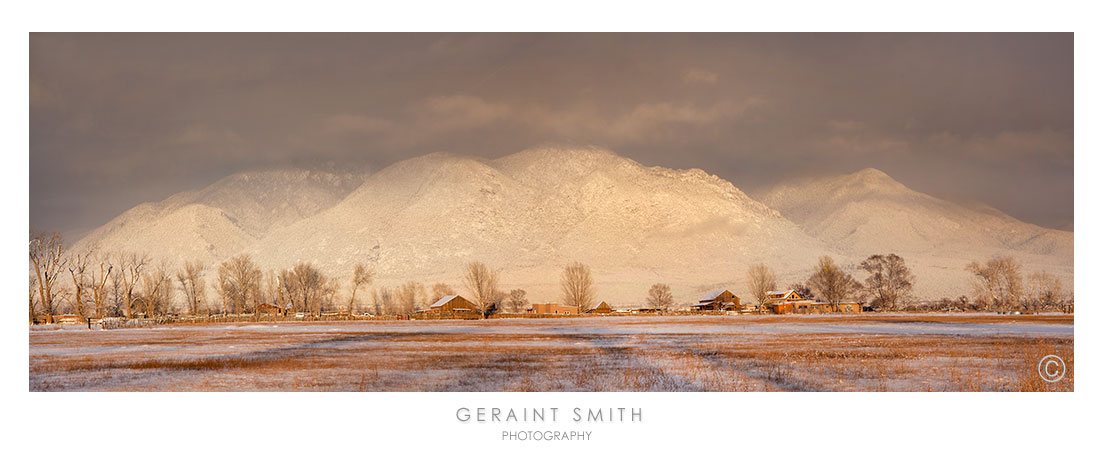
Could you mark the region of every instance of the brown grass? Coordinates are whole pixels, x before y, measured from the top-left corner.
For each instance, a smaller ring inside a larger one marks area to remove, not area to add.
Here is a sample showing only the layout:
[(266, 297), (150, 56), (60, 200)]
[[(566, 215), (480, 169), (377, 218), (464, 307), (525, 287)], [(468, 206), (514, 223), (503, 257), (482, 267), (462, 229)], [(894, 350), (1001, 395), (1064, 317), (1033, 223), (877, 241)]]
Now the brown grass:
[[(30, 333), (30, 390), (273, 390), (424, 391), (473, 390), (540, 391), (555, 390), (590, 391), (1073, 391), (1073, 339), (1069, 338), (1036, 338), (1016, 336), (894, 335), (855, 333), (825, 333), (733, 335), (680, 328), (660, 333), (575, 332), (548, 330), (572, 325), (571, 320), (558, 320), (516, 333), (484, 333), (470, 331), (410, 330), (410, 326), (373, 326), (370, 334), (355, 322), (305, 325), (303, 330), (286, 331), (246, 330), (239, 331), (184, 327), (169, 330), (88, 332), (71, 330)], [(1043, 382), (1036, 372), (1038, 360), (1049, 354), (1061, 355), (1067, 366), (1067, 377), (1055, 383)], [(614, 317), (587, 324), (597, 327), (629, 327), (642, 323), (681, 324), (680, 318), (649, 318), (645, 321)], [(862, 322), (930, 322), (927, 315), (860, 318)], [(471, 321), (471, 328), (490, 328), (517, 323), (512, 320)], [(761, 324), (776, 317), (736, 318), (740, 324)], [(715, 318), (716, 322), (697, 320), (696, 327), (733, 323), (731, 318)], [(980, 322), (957, 316), (938, 319), (938, 323)], [(797, 318), (822, 324), (831, 317)], [(1025, 315), (1023, 322), (1039, 322)], [(1048, 323), (1066, 323), (1060, 317)]]

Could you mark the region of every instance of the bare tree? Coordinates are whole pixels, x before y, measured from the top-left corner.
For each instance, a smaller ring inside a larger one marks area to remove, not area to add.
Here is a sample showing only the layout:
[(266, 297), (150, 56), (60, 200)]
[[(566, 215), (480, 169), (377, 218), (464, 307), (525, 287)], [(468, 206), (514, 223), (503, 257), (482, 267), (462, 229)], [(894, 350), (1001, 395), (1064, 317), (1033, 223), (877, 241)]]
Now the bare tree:
[(668, 310), (674, 305), (674, 298), (672, 294), (670, 286), (666, 284), (659, 283), (651, 286), (649, 290), (647, 301), (648, 306), (655, 309)]
[(747, 275), (750, 293), (755, 300), (760, 310), (764, 308), (769, 292), (777, 290), (777, 283), (776, 276), (772, 270), (764, 264), (760, 263), (751, 266), (748, 270)]
[(509, 292), (509, 295), (505, 302), (505, 306), (513, 313), (519, 313), (529, 306), (529, 301), (526, 296), (526, 292), (522, 289), (514, 289)]
[(897, 305), (908, 299), (916, 277), (905, 264), (904, 259), (894, 253), (887, 255), (871, 255), (860, 264), (860, 268), (870, 274), (865, 281), (865, 290), (872, 298), (872, 304), (879, 309), (896, 309)]
[(168, 264), (162, 263), (147, 269), (141, 280), (141, 295), (146, 317), (153, 317), (166, 314), (171, 312), (172, 286), (172, 281), (169, 272)]
[(290, 270), (281, 273), (281, 279), (285, 284), (289, 300), (297, 311), (310, 312), (320, 315), (328, 293), (329, 294), (336, 289), (330, 285), (328, 278), (312, 265), (301, 261)]
[(1035, 272), (1028, 277), (1029, 287), (1029, 298), (1027, 299), (1031, 307), (1026, 309), (1034, 310), (1043, 309), (1061, 309), (1066, 299), (1062, 281), (1057, 277), (1048, 273), (1048, 272)]
[(387, 314), (393, 312), (395, 304), (394, 301), (394, 294), (391, 289), (384, 287), (373, 289), (372, 300), (374, 314), (378, 315), (383, 314)]
[(352, 289), (348, 304), (348, 313), (353, 313), (353, 306), (356, 301), (356, 294), (359, 287), (370, 285), (374, 276), (374, 272), (363, 264), (357, 264), (355, 267), (352, 282)]
[(84, 304), (87, 298), (87, 291), (90, 285), (87, 274), (88, 266), (94, 251), (90, 249), (82, 252), (73, 253), (68, 261), (68, 270), (72, 280), (73, 290), (73, 294), (71, 294), (70, 305), (71, 311), (77, 315), (82, 322), (87, 320), (86, 310)]
[(93, 269), (91, 273), (91, 288), (96, 318), (101, 319), (106, 316), (108, 303), (107, 300), (109, 290), (107, 286), (109, 278), (115, 267), (110, 263), (110, 257), (107, 255), (98, 256), (98, 270), (99, 274)]
[(66, 268), (67, 260), (62, 251), (63, 243), (61, 235), (56, 232), (49, 233), (43, 232), (37, 232), (32, 235), (29, 244), (29, 257), (35, 276), (35, 282), (38, 288), (40, 305), (47, 323), (52, 323), (56, 310), (58, 295), (56, 287), (58, 278)]
[(484, 318), (494, 302), (495, 297), (499, 294), (498, 285), (498, 273), (490, 269), (484, 264), (480, 262), (470, 262), (465, 266), (464, 283), (466, 287), (473, 297), (473, 302)]
[[(116, 272), (111, 274), (111, 284), (109, 289), (110, 297), (110, 304), (107, 313), (116, 316), (121, 315), (125, 299), (125, 292), (123, 268), (122, 263), (116, 263)], [(122, 259), (116, 256), (116, 260)]]
[(256, 312), (256, 306), (259, 301), (260, 283), (263, 274), (247, 253), (232, 257), (219, 266), (219, 277), (220, 291), (226, 303), (227, 309), (232, 313)]
[(455, 290), (450, 286), (444, 283), (436, 283), (431, 288), (429, 301), (435, 302), (446, 296), (456, 295)]
[(181, 270), (176, 273), (176, 278), (185, 296), (187, 309), (190, 314), (195, 315), (200, 312), (200, 305), (205, 299), (206, 286), (203, 277), (205, 266), (200, 260), (186, 262)]
[(397, 301), (401, 312), (407, 314), (417, 311), (419, 307), (424, 306), (424, 301), (426, 297), (425, 287), (421, 282), (411, 281), (400, 286), (396, 293)]
[(32, 326), (35, 322), (36, 318), (36, 307), (35, 303), (36, 287), (35, 279), (32, 274), (29, 280), (29, 322)]
[(337, 299), (337, 295), (339, 291), (339, 280), (328, 279), (327, 276), (324, 284), (320, 290), (318, 301), (318, 313), (329, 311), (336, 311), (339, 307)]
[(817, 297), (810, 287), (803, 283), (793, 283), (788, 286), (788, 288), (794, 291), (802, 297), (806, 299), (814, 299)]
[(287, 303), (286, 296), (281, 285), (281, 279), (278, 272), (269, 271), (264, 274), (264, 279), (262, 293), (262, 300), (275, 306), (281, 314), (287, 310)]
[(574, 262), (565, 268), (561, 278), (562, 299), (564, 304), (576, 307), (578, 314), (582, 314), (593, 306), (595, 297), (595, 292), (591, 272), (589, 267), (579, 262)]
[(819, 261), (808, 281), (808, 286), (818, 295), (830, 303), (836, 303), (853, 298), (861, 290), (861, 285), (850, 275), (837, 266), (831, 256), (822, 256)]
[(122, 258), (121, 266), (123, 274), (123, 288), (125, 299), (125, 316), (128, 318), (132, 317), (135, 292), (135, 288), (142, 276), (143, 270), (150, 261), (149, 256), (145, 254), (133, 253), (125, 253)]
[(966, 266), (966, 270), (973, 275), (973, 296), (984, 311), (989, 311), (993, 308), (1012, 308), (1018, 306), (1023, 293), (1021, 266), (1015, 259), (1009, 256), (999, 256), (988, 260), (984, 265), (975, 261)]

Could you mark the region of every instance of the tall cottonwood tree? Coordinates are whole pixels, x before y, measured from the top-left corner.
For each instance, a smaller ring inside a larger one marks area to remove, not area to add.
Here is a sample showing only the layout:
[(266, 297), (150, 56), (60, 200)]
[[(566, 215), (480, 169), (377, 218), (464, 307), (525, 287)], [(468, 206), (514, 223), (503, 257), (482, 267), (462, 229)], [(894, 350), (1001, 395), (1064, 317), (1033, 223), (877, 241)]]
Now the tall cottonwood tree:
[(122, 282), (123, 288), (125, 317), (132, 318), (136, 287), (143, 274), (144, 269), (150, 263), (150, 258), (147, 254), (131, 252), (129, 253), (124, 253), (120, 264), (123, 274), (123, 278)]
[(765, 264), (760, 263), (750, 266), (747, 272), (748, 286), (752, 297), (753, 297), (761, 310), (767, 299), (769, 292), (777, 290), (777, 282), (775, 273)]
[(1044, 271), (1031, 274), (1028, 278), (1028, 301), (1031, 308), (1026, 308), (1029, 310), (1042, 309), (1058, 309), (1062, 307), (1066, 299), (1062, 281), (1056, 276)]
[(329, 280), (321, 271), (311, 264), (304, 262), (299, 262), (290, 269), (281, 273), (281, 280), (287, 292), (288, 298), (294, 308), (298, 311), (320, 314), (325, 300), (331, 289), (335, 289), (330, 285)]
[(172, 290), (172, 282), (168, 264), (160, 263), (148, 268), (141, 278), (141, 295), (144, 312), (147, 318), (166, 314), (171, 312)]
[(125, 298), (124, 295), (124, 281), (121, 262), (117, 262), (121, 257), (115, 256), (116, 264), (115, 262), (116, 272), (111, 274), (110, 282), (110, 286), (108, 290), (110, 298), (110, 304), (107, 313), (114, 316), (122, 315), (122, 310)]
[(372, 291), (372, 301), (374, 314), (378, 315), (383, 314), (388, 314), (394, 312), (394, 293), (391, 289), (384, 287), (378, 287)]
[(73, 288), (73, 292), (70, 296), (70, 305), (71, 311), (77, 315), (79, 319), (83, 322), (87, 320), (87, 314), (84, 304), (87, 298), (87, 292), (89, 288), (89, 283), (87, 274), (89, 263), (92, 260), (93, 250), (87, 250), (82, 252), (73, 253), (68, 261), (68, 269)]
[(205, 266), (201, 260), (195, 260), (184, 263), (183, 268), (176, 272), (176, 278), (185, 297), (188, 313), (194, 315), (200, 313), (200, 306), (205, 299), (206, 287), (205, 281), (203, 277)]
[(431, 288), (429, 302), (435, 302), (444, 297), (452, 295), (457, 295), (455, 291), (452, 287), (447, 284), (443, 283), (435, 283)]
[(906, 265), (904, 259), (894, 253), (887, 255), (871, 255), (858, 266), (869, 274), (865, 281), (865, 289), (871, 298), (871, 304), (878, 309), (894, 309), (909, 297), (915, 281), (915, 276)]
[(398, 288), (397, 293), (397, 299), (401, 312), (407, 314), (415, 312), (423, 305), (426, 298), (426, 290), (422, 283), (414, 281), (409, 281)]
[(100, 255), (97, 260), (98, 272), (94, 268), (91, 272), (91, 289), (94, 307), (94, 312), (97, 319), (101, 319), (106, 316), (108, 307), (108, 293), (109, 295), (108, 281), (112, 274), (114, 266), (109, 255)]
[(36, 309), (36, 302), (35, 298), (37, 291), (35, 284), (35, 279), (32, 274), (29, 280), (29, 324), (35, 324)]
[(353, 306), (356, 301), (356, 296), (357, 292), (360, 287), (370, 285), (375, 273), (364, 264), (357, 264), (354, 269), (351, 294), (348, 303), (348, 311), (351, 315), (353, 311)]
[(565, 305), (572, 306), (577, 309), (578, 314), (582, 314), (593, 306), (595, 298), (595, 291), (590, 268), (584, 264), (576, 261), (565, 267), (561, 277), (561, 282), (562, 300)]
[(485, 318), (495, 299), (500, 292), (498, 289), (498, 275), (497, 271), (492, 270), (483, 263), (478, 261), (469, 263), (465, 266), (463, 281), (465, 286), (472, 296), (472, 301), (483, 316)]
[(657, 309), (666, 310), (673, 306), (674, 300), (670, 286), (666, 284), (659, 283), (651, 286), (648, 294), (647, 303), (649, 307)]
[(235, 313), (255, 312), (259, 297), (262, 273), (249, 254), (242, 254), (231, 258), (221, 264), (218, 271), (220, 292), (223, 298), (228, 311)]
[(58, 295), (56, 286), (58, 277), (64, 272), (67, 264), (67, 259), (63, 253), (63, 238), (58, 232), (36, 232), (31, 237), (29, 244), (29, 256), (34, 275), (34, 281), (39, 294), (39, 305), (42, 309), (46, 323), (52, 323), (56, 311)]
[(819, 296), (830, 303), (837, 303), (854, 298), (861, 291), (861, 285), (852, 276), (841, 269), (830, 256), (821, 256), (808, 282), (808, 286)]
[(988, 260), (984, 265), (975, 261), (966, 266), (966, 270), (973, 275), (973, 298), (986, 311), (996, 308), (1008, 309), (1018, 306), (1023, 295), (1023, 286), (1021, 270), (1021, 265), (1012, 256), (998, 256)]
[(509, 310), (510, 312), (519, 313), (529, 306), (529, 301), (526, 296), (526, 291), (522, 289), (514, 289), (509, 292), (508, 298), (505, 301), (505, 305)]

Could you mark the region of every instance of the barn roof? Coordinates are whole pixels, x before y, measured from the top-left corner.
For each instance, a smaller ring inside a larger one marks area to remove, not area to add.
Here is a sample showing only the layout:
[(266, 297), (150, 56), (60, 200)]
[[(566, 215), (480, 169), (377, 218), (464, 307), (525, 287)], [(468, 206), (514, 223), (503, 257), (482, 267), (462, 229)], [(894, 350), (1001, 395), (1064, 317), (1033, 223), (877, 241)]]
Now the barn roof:
[(711, 292), (699, 300), (699, 302), (709, 302), (714, 300), (727, 290), (725, 289), (715, 291)]
[(795, 291), (791, 289), (787, 290), (781, 291), (771, 291), (767, 293), (767, 296), (772, 298), (776, 298), (783, 297)]
[(434, 308), (443, 307), (447, 303), (452, 300), (458, 297), (458, 295), (449, 295), (443, 297), (431, 305), (430, 304), (430, 308)]

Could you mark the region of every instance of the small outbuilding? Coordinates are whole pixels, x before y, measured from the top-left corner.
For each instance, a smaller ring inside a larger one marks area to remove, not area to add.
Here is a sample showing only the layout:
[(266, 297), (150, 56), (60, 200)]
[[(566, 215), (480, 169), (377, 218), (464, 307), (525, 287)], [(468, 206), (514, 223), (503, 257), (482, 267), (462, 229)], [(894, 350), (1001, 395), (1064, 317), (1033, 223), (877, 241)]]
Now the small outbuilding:
[(605, 301), (601, 301), (599, 304), (592, 309), (588, 310), (587, 313), (598, 314), (611, 314), (613, 311), (612, 307)]
[(268, 302), (264, 302), (257, 305), (256, 309), (256, 313), (261, 314), (281, 314), (281, 308), (277, 305), (273, 303)]
[(556, 303), (534, 303), (527, 312), (537, 314), (550, 314), (567, 315), (578, 314), (577, 308), (573, 306), (564, 305)]

